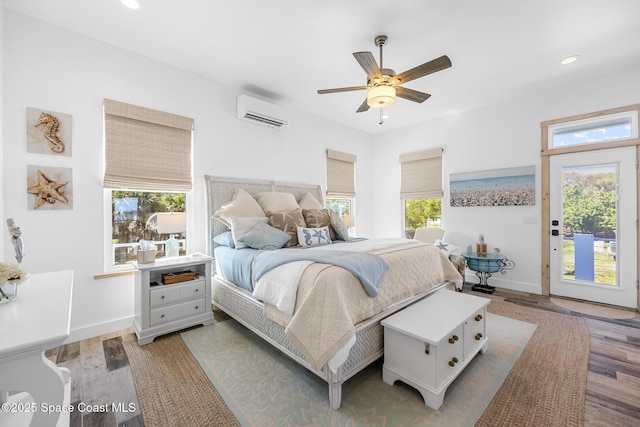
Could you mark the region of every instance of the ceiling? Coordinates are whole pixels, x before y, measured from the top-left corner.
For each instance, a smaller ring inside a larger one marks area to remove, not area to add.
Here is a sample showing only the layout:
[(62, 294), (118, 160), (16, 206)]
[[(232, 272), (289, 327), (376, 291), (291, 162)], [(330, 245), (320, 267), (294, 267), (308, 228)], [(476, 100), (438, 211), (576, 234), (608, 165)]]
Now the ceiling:
[[(603, 73), (640, 59), (640, 2), (636, 0), (547, 0), (525, 1), (501, 0), (350, 0), (301, 1), (297, 0), (142, 0), (143, 7), (136, 11), (127, 9), (117, 0), (0, 0), (5, 7), (50, 23), (199, 74), (246, 93), (252, 93), (288, 108), (299, 109), (371, 133), (385, 132), (554, 87)], [(365, 85), (367, 78), (351, 53), (358, 51), (371, 51), (378, 62), (379, 52), (373, 39), (383, 33), (390, 39), (384, 48), (384, 66), (399, 73), (444, 54), (450, 56), (453, 67), (407, 83), (406, 87), (432, 94), (431, 98), (420, 104), (401, 99), (384, 111), (389, 117), (379, 126), (379, 109), (355, 114), (366, 95), (365, 91), (318, 95), (317, 89)], [(562, 58), (578, 54), (580, 59), (571, 65), (560, 65)]]

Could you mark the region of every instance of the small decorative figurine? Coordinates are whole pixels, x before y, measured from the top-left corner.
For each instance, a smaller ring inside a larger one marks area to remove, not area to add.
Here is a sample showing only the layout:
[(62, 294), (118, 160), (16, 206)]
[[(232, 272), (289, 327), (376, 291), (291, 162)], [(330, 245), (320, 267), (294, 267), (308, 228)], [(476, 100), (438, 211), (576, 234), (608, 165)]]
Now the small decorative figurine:
[(24, 255), (24, 246), (23, 241), (21, 235), (22, 233), (20, 227), (17, 226), (12, 218), (8, 218), (6, 222), (11, 236), (11, 241), (14, 247), (15, 253), (15, 257), (18, 263), (21, 262)]

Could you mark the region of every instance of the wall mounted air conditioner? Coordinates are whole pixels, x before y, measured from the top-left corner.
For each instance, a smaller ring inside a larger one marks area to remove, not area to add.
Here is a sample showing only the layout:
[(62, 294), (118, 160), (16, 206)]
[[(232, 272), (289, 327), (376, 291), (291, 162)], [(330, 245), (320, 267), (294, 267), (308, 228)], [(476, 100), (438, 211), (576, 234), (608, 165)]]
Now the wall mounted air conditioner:
[(243, 120), (275, 128), (285, 128), (289, 123), (287, 116), (282, 108), (271, 103), (244, 94), (237, 97), (237, 118)]

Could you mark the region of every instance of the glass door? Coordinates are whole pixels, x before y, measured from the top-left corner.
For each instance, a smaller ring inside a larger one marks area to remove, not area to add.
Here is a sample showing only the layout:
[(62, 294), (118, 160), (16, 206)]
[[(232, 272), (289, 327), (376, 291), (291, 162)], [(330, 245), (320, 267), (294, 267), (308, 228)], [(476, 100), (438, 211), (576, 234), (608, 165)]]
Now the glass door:
[(550, 158), (550, 218), (551, 224), (550, 253), (550, 294), (626, 307), (636, 307), (637, 302), (636, 265), (637, 244), (635, 147), (621, 148), (557, 155)]

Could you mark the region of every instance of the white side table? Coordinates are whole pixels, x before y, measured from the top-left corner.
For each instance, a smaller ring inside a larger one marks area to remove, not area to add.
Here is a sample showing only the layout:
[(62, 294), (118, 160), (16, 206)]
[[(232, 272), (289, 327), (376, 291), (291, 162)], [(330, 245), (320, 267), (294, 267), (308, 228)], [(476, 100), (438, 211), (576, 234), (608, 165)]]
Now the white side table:
[[(135, 275), (135, 315), (133, 327), (140, 345), (148, 344), (158, 336), (199, 324), (208, 325), (215, 323), (211, 303), (211, 268), (212, 258), (205, 256), (184, 256), (159, 259), (150, 264), (136, 264), (137, 269)], [(194, 279), (178, 283), (166, 285), (162, 283), (162, 274), (183, 272), (188, 271), (193, 273)]]
[[(36, 427), (69, 426), (70, 375), (68, 369), (58, 367), (43, 355), (46, 350), (59, 346), (69, 337), (73, 278), (73, 271), (62, 271), (53, 273), (33, 274), (27, 282), (20, 284), (17, 300), (0, 306), (0, 324), (4, 333), (0, 341), (0, 396), (3, 403), (7, 403), (0, 412), (0, 425), (5, 426), (30, 425)], [(8, 396), (8, 391), (19, 391), (23, 392)]]

